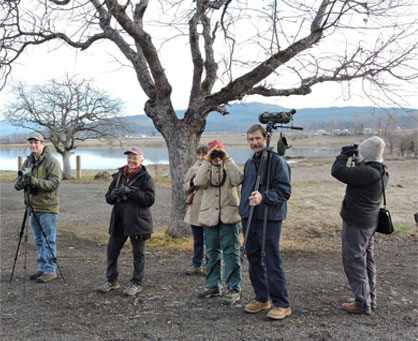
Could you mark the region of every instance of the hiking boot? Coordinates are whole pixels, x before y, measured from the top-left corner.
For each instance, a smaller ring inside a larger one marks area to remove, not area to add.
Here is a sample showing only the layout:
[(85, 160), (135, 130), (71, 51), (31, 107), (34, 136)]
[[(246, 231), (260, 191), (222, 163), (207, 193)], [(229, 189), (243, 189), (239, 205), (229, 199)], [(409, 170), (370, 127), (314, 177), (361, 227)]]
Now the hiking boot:
[(255, 313), (259, 312), (263, 310), (267, 310), (271, 309), (271, 303), (270, 301), (264, 302), (253, 300), (253, 301), (246, 305), (244, 309), (246, 313)]
[(199, 267), (191, 266), (188, 270), (187, 268), (186, 274), (189, 275), (195, 275), (200, 274), (204, 271)]
[(99, 292), (106, 293), (112, 290), (120, 289), (119, 288), (120, 286), (118, 282), (111, 283), (111, 282), (106, 281), (105, 283), (96, 289)]
[(205, 298), (216, 297), (221, 295), (221, 291), (218, 289), (217, 288), (213, 289), (206, 288), (205, 290), (199, 293), (198, 293), (197, 297), (200, 298)]
[(277, 320), (283, 319), (288, 316), (291, 315), (291, 309), (290, 307), (286, 308), (277, 307), (273, 307), (266, 316), (269, 317), (269, 318)]
[(128, 287), (124, 289), (123, 294), (125, 296), (134, 296), (140, 292), (142, 291), (142, 286), (138, 284), (134, 283), (131, 283)]
[[(377, 304), (375, 303), (371, 303), (371, 309), (372, 311), (376, 310), (377, 306)], [(355, 298), (350, 298), (346, 301), (349, 303), (353, 303), (355, 302)]]
[(356, 307), (355, 303), (354, 302), (352, 303), (345, 303), (342, 305), (342, 309), (347, 312), (357, 314), (362, 314), (371, 315), (371, 311), (363, 311)]
[(57, 277), (56, 273), (50, 274), (45, 274), (44, 272), (44, 274), (37, 278), (36, 281), (39, 283), (46, 283), (51, 281), (57, 278)]
[(29, 280), (36, 280), (44, 274), (44, 272), (39, 270), (37, 272), (32, 274), (29, 276)]
[(231, 305), (240, 300), (240, 292), (234, 289), (229, 289), (222, 299), (222, 302), (225, 304)]

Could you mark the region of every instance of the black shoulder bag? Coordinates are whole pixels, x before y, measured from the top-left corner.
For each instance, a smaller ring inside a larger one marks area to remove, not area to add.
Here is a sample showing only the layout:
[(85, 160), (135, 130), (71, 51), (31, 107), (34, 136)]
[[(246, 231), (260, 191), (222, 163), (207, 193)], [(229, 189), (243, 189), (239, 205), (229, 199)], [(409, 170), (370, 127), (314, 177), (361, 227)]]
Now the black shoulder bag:
[(386, 202), (385, 191), (384, 187), (383, 174), (381, 179), (382, 183), (382, 189), (384, 202), (384, 206), (379, 209), (378, 218), (378, 223), (376, 231), (377, 232), (384, 234), (392, 234), (394, 230), (391, 217), (389, 210), (386, 209)]

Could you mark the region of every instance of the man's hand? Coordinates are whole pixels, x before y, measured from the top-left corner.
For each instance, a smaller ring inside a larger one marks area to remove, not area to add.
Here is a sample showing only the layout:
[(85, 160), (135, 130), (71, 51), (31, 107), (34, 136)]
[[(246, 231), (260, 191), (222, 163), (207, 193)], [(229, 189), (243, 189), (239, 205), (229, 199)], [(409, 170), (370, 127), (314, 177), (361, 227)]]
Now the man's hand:
[(26, 174), (21, 182), (22, 182), (24, 186), (31, 185), (33, 183), (31, 174)]
[(14, 186), (17, 191), (24, 189), (24, 185), (22, 180), (18, 179), (18, 181), (17, 179)]
[(250, 197), (249, 198), (249, 205), (252, 206), (256, 206), (262, 203), (263, 198), (260, 192), (259, 191), (255, 191), (253, 192), (252, 192)]

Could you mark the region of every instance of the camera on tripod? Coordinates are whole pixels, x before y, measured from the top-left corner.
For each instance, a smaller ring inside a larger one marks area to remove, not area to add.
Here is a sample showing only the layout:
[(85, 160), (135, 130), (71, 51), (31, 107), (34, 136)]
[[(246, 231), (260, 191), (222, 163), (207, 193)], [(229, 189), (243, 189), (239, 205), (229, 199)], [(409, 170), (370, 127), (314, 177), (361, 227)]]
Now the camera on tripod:
[(293, 115), (297, 112), (295, 111), (297, 110), (293, 109), (288, 112), (265, 112), (259, 115), (259, 119), (260, 123), (265, 124), (269, 123), (276, 124), (286, 124), (292, 121), (293, 119)]

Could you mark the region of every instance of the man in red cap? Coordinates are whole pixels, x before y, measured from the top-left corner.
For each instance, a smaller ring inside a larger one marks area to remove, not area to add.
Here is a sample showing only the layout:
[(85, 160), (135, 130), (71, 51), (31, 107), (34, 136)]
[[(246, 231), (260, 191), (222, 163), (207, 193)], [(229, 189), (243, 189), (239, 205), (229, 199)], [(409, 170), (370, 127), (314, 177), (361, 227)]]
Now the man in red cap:
[(99, 287), (98, 291), (105, 293), (120, 287), (118, 280), (118, 270), (117, 261), (121, 250), (128, 237), (130, 238), (134, 260), (134, 269), (130, 285), (122, 292), (126, 296), (134, 296), (142, 290), (142, 281), (144, 276), (145, 260), (145, 241), (150, 238), (153, 231), (152, 218), (150, 208), (153, 204), (155, 199), (155, 188), (153, 180), (142, 163), (144, 159), (142, 150), (137, 147), (133, 147), (124, 153), (127, 157), (127, 165), (120, 168), (118, 172), (112, 175), (113, 180), (106, 195), (106, 202), (113, 206), (109, 230), (110, 236), (107, 251), (107, 280), (104, 285)]
[(198, 298), (206, 298), (221, 295), (222, 283), (222, 268), (221, 261), (223, 256), (225, 267), (225, 280), (228, 290), (223, 299), (224, 304), (232, 304), (240, 300), (241, 282), (240, 243), (239, 235), (240, 231), (240, 217), (238, 213), (238, 206), (239, 200), (237, 188), (242, 182), (242, 173), (236, 164), (228, 155), (221, 141), (215, 140), (208, 144), (209, 151), (201, 165), (194, 180), (194, 184), (202, 190), (202, 198), (199, 215), (199, 224), (204, 226), (204, 231), (207, 253), (206, 278), (206, 289), (198, 294)]

